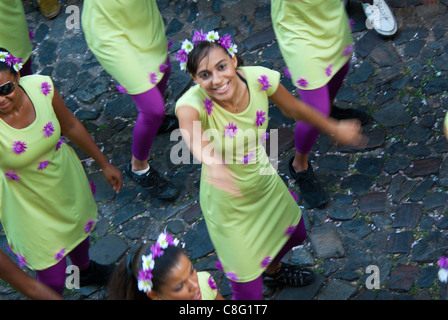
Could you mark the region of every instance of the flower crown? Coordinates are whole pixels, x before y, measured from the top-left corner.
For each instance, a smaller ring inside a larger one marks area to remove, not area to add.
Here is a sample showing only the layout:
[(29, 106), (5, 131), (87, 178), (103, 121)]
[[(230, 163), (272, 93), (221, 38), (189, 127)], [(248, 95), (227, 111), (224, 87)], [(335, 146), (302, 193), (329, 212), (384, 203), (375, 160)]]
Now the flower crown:
[(188, 54), (193, 50), (195, 45), (199, 43), (204, 41), (213, 42), (217, 42), (233, 57), (237, 50), (237, 46), (231, 42), (231, 37), (228, 33), (220, 39), (218, 32), (214, 31), (210, 31), (207, 33), (203, 33), (201, 28), (200, 32), (195, 29), (192, 40), (190, 41), (187, 39), (183, 41), (182, 45), (180, 50), (175, 54), (176, 60), (180, 62), (180, 67), (182, 71), (186, 71), (186, 67), (188, 59)]
[(152, 279), (153, 277), (152, 272), (155, 266), (155, 259), (163, 255), (164, 253), (163, 249), (165, 249), (169, 246), (176, 246), (179, 244), (179, 240), (174, 238), (170, 235), (164, 232), (160, 234), (158, 238), (156, 243), (150, 247), (151, 254), (142, 256), (142, 267), (139, 272), (138, 279), (138, 289), (143, 292), (147, 293), (151, 291), (153, 286)]
[(13, 68), (16, 72), (19, 72), (22, 68), (23, 64), (22, 62), (22, 58), (17, 58), (8, 52), (4, 51), (0, 51), (0, 62), (4, 62), (5, 63), (9, 66)]

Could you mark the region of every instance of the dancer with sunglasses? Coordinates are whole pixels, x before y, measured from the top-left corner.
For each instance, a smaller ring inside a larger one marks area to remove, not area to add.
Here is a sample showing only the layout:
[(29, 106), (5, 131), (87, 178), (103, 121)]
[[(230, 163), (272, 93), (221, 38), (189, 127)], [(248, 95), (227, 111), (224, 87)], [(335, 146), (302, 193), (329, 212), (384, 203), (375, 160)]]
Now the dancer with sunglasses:
[(15, 253), (20, 264), (26, 265), (35, 271), (39, 280), (61, 295), (65, 284), (66, 268), (66, 254), (70, 257), (71, 262), (81, 270), (81, 285), (107, 281), (106, 276), (112, 270), (89, 260), (89, 235), (95, 224), (97, 217), (97, 207), (90, 185), (83, 167), (75, 152), (62, 138), (61, 133), (94, 159), (100, 167), (105, 178), (115, 191), (120, 191), (122, 184), (121, 172), (111, 164), (95, 143), (83, 125), (67, 108), (62, 98), (56, 90), (50, 77), (37, 75), (21, 77), (19, 73), (21, 66), (20, 60), (4, 49), (0, 48), (0, 217), (11, 250)]

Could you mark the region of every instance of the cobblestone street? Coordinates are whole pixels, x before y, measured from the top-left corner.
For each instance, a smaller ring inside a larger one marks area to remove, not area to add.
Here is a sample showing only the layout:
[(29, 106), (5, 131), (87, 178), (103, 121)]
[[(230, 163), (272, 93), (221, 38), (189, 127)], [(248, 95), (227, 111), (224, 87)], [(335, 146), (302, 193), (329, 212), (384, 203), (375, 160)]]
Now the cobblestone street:
[[(398, 22), (399, 32), (393, 39), (385, 40), (366, 28), (365, 18), (360, 1), (352, 1), (347, 11), (354, 23), (352, 33), (356, 44), (350, 71), (336, 99), (336, 105), (342, 108), (352, 107), (366, 111), (372, 117), (362, 130), (370, 138), (365, 150), (339, 147), (321, 134), (310, 156), (316, 175), (330, 195), (330, 204), (322, 209), (306, 209), (303, 205), (299, 189), (289, 175), (288, 161), (294, 154), (294, 122), (284, 117), (275, 105), (270, 108), (270, 129), (278, 129), (278, 172), (288, 186), (298, 194), (308, 234), (306, 241), (286, 256), (288, 262), (311, 267), (318, 277), (313, 284), (302, 288), (264, 286), (264, 297), (268, 300), (340, 300), (447, 299), (447, 288), (438, 281), (437, 258), (448, 255), (448, 143), (443, 134), (443, 120), (448, 109), (448, 0), (443, 0), (433, 6), (426, 6), (417, 0), (388, 0)], [(99, 208), (98, 221), (91, 237), (91, 258), (101, 264), (116, 263), (144, 239), (155, 240), (164, 229), (184, 241), (189, 256), (197, 269), (209, 271), (218, 282), (221, 294), (226, 298), (231, 298), (229, 282), (215, 266), (217, 259), (198, 203), (201, 167), (190, 159), (191, 164), (172, 164), (169, 153), (180, 141), (177, 135), (172, 140), (169, 133), (158, 135), (151, 151), (151, 163), (183, 191), (175, 202), (164, 202), (153, 198), (124, 173), (125, 164), (130, 160), (133, 127), (137, 111), (130, 97), (116, 90), (117, 82), (103, 69), (87, 46), (82, 29), (68, 29), (66, 23), (71, 14), (64, 11), (67, 6), (73, 5), (82, 10), (83, 0), (65, 0), (62, 12), (52, 20), (44, 18), (31, 0), (24, 0), (24, 5), (29, 28), (34, 32), (33, 71), (37, 74), (50, 75), (67, 105), (84, 124), (102, 150), (123, 173), (124, 183), (122, 192), (115, 194), (94, 162), (75, 148), (96, 190), (95, 197)], [(172, 67), (166, 98), (167, 114), (174, 114), (175, 101), (193, 84), (191, 78), (180, 70), (174, 56), (184, 38), (190, 38), (194, 29), (215, 30), (222, 34), (229, 33), (237, 42), (238, 52), (246, 65), (260, 65), (282, 72), (282, 85), (294, 93), (294, 87), (284, 75), (285, 66), (271, 24), (269, 0), (199, 0), (195, 2), (180, 0), (158, 0), (159, 9), (165, 20), (167, 39), (173, 42), (170, 51)], [(89, 286), (76, 290), (65, 290), (66, 299), (103, 299), (104, 287)], [(0, 299), (20, 300), (26, 298), (0, 280)], [(378, 271), (380, 288), (371, 290), (368, 286), (373, 269)], [(5, 233), (0, 225), (0, 248), (6, 252), (7, 243)]]

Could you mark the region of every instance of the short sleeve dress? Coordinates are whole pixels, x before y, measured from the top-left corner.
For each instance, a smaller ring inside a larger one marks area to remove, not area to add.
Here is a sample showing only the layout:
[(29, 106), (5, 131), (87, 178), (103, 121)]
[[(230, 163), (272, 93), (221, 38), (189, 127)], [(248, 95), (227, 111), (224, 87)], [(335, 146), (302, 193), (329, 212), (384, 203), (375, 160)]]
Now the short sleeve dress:
[(260, 276), (268, 264), (277, 254), (289, 238), (291, 230), (298, 225), (301, 217), (301, 211), (287, 187), (269, 161), (263, 144), (265, 140), (268, 123), (269, 102), (268, 97), (274, 93), (279, 85), (280, 73), (263, 67), (241, 67), (250, 93), (250, 102), (245, 110), (237, 114), (231, 113), (216, 104), (198, 84), (191, 88), (176, 102), (176, 113), (180, 106), (189, 106), (195, 108), (199, 113), (202, 128), (213, 144), (214, 150), (221, 153), (244, 197), (237, 198), (207, 183), (207, 166), (202, 165), (200, 189), (200, 204), (211, 239), (226, 276), (235, 282), (249, 282)]
[(155, 87), (162, 78), (167, 67), (167, 61), (168, 51), (164, 23), (157, 6), (156, 0), (85, 0), (83, 5), (82, 18), (82, 27), (88, 46), (105, 70), (110, 74), (126, 89), (127, 93), (134, 95), (140, 94)]
[(271, 15), (273, 28), (283, 57), (291, 75), (291, 80), (294, 86), (303, 90), (312, 90), (322, 87), (328, 83), (331, 79), (349, 60), (353, 50), (353, 42), (349, 20), (341, 0), (271, 0)]
[(31, 56), (32, 46), (23, 6), (21, 0), (9, 0), (7, 1), (0, 1), (0, 24), (1, 28), (0, 37), (0, 47), (1, 47), (7, 50), (16, 57), (21, 57), (24, 64)]
[(32, 102), (35, 110), (36, 118), (28, 127), (21, 129), (12, 128), (0, 118), (0, 218), (10, 247), (17, 256), (20, 262), (35, 270), (43, 270), (54, 265), (86, 238), (92, 229), (97, 218), (97, 206), (82, 164), (74, 151), (69, 145), (62, 143), (60, 125), (52, 107), (53, 83), (48, 76), (33, 75), (20, 78), (20, 84)]
[(209, 273), (205, 271), (202, 271), (197, 273), (198, 277), (199, 287), (201, 292), (202, 298), (202, 300), (215, 300), (217, 295), (217, 287), (215, 282), (213, 278)]

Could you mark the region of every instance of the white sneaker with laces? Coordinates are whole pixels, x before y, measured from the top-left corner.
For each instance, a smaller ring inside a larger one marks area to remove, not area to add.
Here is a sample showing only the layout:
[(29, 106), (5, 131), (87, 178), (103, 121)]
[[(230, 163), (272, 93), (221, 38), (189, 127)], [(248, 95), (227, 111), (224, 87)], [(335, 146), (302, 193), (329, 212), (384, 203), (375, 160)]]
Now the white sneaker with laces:
[(373, 0), (373, 6), (368, 3), (363, 3), (363, 8), (366, 15), (367, 19), (366, 23), (368, 28), (372, 28), (381, 36), (387, 38), (394, 36), (398, 29), (396, 20), (392, 12), (387, 4), (384, 0)]

